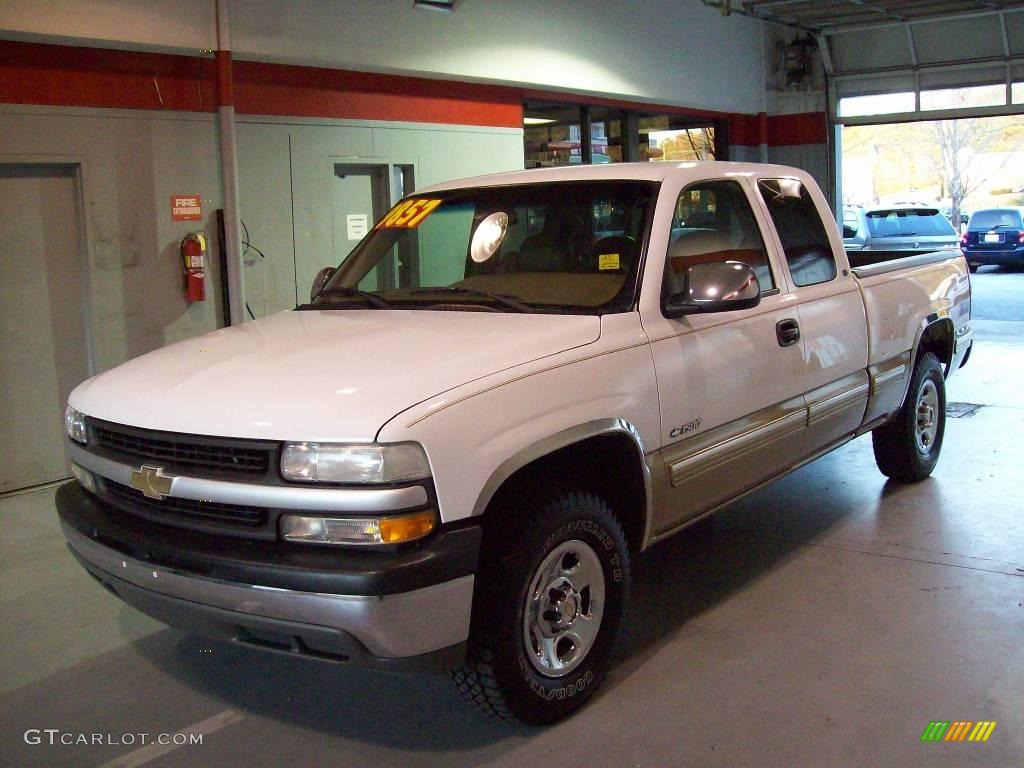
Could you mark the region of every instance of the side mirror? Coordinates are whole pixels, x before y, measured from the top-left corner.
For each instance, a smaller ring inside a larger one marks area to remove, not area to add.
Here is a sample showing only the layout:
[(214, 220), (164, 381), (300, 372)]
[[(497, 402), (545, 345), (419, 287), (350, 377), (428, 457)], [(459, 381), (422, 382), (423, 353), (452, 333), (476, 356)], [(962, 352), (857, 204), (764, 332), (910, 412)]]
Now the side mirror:
[(334, 274), (337, 268), (333, 267), (324, 267), (316, 275), (313, 282), (310, 294), (310, 300), (314, 300), (321, 290)]
[(731, 311), (753, 308), (760, 303), (760, 288), (758, 279), (752, 268), (743, 262), (727, 261), (694, 265), (688, 268), (685, 275), (684, 290), (669, 296), (664, 304), (664, 312), (667, 317), (673, 318), (691, 314)]
[(843, 226), (843, 238), (848, 239), (856, 237), (857, 233), (857, 229), (849, 225), (845, 224)]

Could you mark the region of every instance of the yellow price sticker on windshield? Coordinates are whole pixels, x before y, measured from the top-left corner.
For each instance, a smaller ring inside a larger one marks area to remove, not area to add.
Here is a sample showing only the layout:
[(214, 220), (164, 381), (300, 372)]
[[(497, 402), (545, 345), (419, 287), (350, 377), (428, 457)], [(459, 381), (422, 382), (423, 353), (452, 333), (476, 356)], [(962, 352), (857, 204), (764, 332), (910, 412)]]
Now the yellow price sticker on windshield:
[(616, 270), (620, 268), (620, 254), (616, 253), (609, 254), (602, 254), (598, 256), (598, 267), (600, 271), (612, 270)]
[(423, 222), (430, 213), (443, 202), (439, 199), (430, 199), (414, 198), (400, 202), (377, 224), (376, 228), (400, 228), (415, 229)]

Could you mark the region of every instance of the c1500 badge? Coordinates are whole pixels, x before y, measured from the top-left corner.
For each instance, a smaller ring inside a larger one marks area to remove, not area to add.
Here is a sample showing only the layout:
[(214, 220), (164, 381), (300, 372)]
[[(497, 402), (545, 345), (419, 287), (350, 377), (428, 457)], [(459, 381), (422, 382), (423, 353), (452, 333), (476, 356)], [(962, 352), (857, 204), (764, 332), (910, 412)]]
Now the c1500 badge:
[(677, 438), (696, 431), (699, 429), (701, 423), (701, 419), (697, 418), (672, 430), (670, 433), (670, 438)]

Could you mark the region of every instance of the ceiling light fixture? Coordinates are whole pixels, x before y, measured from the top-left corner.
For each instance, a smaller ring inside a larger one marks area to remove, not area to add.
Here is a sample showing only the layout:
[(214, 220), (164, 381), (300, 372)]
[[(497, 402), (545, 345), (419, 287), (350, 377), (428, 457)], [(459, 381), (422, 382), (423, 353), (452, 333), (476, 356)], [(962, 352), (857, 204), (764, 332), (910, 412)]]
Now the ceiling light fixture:
[(450, 13), (455, 11), (455, 7), (459, 0), (413, 0), (413, 8), (446, 12)]
[(523, 121), (524, 125), (543, 125), (553, 123), (557, 121), (549, 118), (544, 118), (524, 116)]

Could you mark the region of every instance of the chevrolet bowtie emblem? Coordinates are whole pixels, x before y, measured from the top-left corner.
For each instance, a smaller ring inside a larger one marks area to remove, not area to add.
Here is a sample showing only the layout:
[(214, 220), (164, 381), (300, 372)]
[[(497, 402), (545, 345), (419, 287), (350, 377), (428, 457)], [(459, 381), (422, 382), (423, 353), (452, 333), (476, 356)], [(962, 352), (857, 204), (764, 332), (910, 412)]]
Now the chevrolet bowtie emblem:
[(174, 477), (163, 474), (163, 468), (144, 465), (138, 470), (133, 470), (130, 479), (131, 487), (141, 491), (146, 497), (159, 500), (169, 495)]

